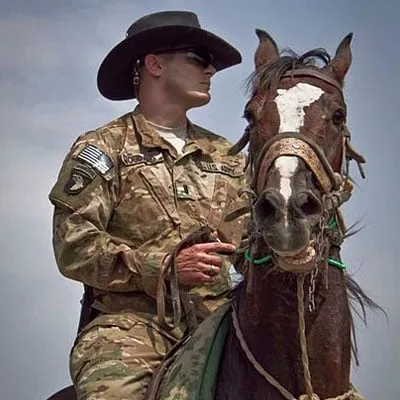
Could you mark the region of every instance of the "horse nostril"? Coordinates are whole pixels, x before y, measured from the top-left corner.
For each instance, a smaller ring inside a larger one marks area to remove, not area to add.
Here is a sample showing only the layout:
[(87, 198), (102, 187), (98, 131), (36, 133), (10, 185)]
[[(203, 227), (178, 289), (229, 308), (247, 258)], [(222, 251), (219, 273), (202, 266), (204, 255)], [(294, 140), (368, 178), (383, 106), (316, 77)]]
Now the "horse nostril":
[(302, 191), (297, 194), (295, 198), (295, 206), (298, 210), (304, 216), (309, 216), (318, 215), (322, 213), (322, 205), (320, 200), (310, 191)]
[(282, 202), (281, 195), (277, 192), (273, 190), (267, 190), (257, 201), (255, 205), (255, 212), (258, 218), (265, 223), (272, 223), (277, 222), (281, 219), (283, 214), (282, 209)]

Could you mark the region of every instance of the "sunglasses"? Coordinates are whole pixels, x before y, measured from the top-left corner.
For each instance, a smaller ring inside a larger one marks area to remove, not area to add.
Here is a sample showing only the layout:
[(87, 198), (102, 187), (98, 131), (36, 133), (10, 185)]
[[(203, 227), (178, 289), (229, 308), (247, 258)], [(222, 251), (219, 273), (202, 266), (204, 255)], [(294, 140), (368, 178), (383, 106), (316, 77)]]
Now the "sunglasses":
[(201, 67), (206, 68), (214, 63), (213, 55), (210, 53), (206, 51), (202, 51), (197, 49), (188, 49), (185, 56), (188, 60), (192, 61), (196, 64), (200, 65)]
[(187, 49), (173, 49), (160, 52), (155, 54), (170, 53), (184, 53), (186, 58), (196, 64), (202, 67), (202, 68), (206, 68), (214, 63), (214, 59), (212, 54), (205, 50), (201, 49), (185, 48)]

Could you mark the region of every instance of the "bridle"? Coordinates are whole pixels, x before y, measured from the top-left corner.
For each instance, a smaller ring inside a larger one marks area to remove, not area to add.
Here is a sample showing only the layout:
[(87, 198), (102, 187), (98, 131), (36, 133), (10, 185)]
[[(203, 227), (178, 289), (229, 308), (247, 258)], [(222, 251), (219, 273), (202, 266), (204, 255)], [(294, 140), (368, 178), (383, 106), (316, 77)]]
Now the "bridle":
[[(266, 186), (269, 169), (279, 156), (295, 156), (303, 160), (306, 165), (311, 171), (316, 179), (322, 194), (323, 217), (326, 221), (321, 221), (321, 225), (326, 226), (332, 217), (340, 224), (334, 235), (336, 244), (341, 244), (346, 230), (339, 207), (350, 198), (353, 187), (349, 174), (349, 164), (353, 159), (357, 163), (361, 176), (365, 178), (362, 166), (365, 161), (364, 157), (351, 147), (351, 134), (344, 123), (341, 132), (342, 151), (341, 155), (340, 172), (335, 172), (321, 147), (312, 140), (305, 136), (296, 132), (286, 132), (278, 134), (273, 137), (264, 144), (254, 161), (250, 154), (252, 175), (250, 185), (254, 203)], [(280, 79), (292, 79), (300, 77), (308, 77), (315, 78), (335, 88), (343, 98), (343, 90), (341, 84), (319, 70), (310, 68), (298, 68), (284, 73)], [(247, 135), (251, 137), (248, 131), (243, 136)]]
[(322, 149), (314, 142), (305, 136), (295, 132), (287, 132), (275, 136), (265, 144), (255, 162), (254, 175), (252, 186), (256, 194), (260, 194), (265, 186), (268, 172), (273, 162), (280, 156), (296, 156), (302, 159), (313, 173), (317, 180), (323, 193), (329, 193), (333, 190), (338, 190), (342, 182), (341, 176), (333, 170)]

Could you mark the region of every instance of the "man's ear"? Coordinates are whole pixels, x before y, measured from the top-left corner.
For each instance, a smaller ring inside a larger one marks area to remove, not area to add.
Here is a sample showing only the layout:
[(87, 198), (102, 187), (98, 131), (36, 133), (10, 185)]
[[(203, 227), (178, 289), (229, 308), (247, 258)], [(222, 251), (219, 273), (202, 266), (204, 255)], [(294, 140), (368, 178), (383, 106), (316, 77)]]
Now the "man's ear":
[(154, 54), (149, 54), (145, 56), (143, 64), (144, 67), (150, 75), (154, 77), (158, 77), (161, 75), (162, 67), (162, 63), (160, 57)]

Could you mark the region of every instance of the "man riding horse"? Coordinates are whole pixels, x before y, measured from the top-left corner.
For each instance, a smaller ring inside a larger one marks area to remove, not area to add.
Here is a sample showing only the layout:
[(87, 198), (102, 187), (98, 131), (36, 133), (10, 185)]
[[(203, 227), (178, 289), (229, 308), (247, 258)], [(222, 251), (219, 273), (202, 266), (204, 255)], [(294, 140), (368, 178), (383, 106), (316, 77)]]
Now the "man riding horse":
[(58, 267), (62, 274), (85, 285), (85, 296), (79, 333), (70, 356), (70, 372), (79, 399), (143, 399), (153, 372), (172, 345), (224, 302), (231, 287), (227, 254), (233, 253), (242, 239), (244, 217), (225, 222), (224, 216), (238, 207), (237, 192), (245, 184), (243, 155), (228, 155), (230, 141), (188, 121), (187, 110), (207, 104), (210, 100), (210, 80), (216, 72), (240, 63), (242, 58), (237, 50), (218, 36), (201, 28), (196, 15), (190, 12), (173, 11), (155, 13), (139, 19), (131, 25), (124, 40), (112, 49), (101, 65), (98, 74), (98, 88), (103, 96), (111, 100), (137, 99), (139, 103), (136, 109), (99, 128), (89, 131), (78, 138), (67, 155), (49, 198), (54, 206), (54, 250)]

